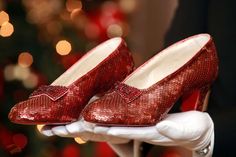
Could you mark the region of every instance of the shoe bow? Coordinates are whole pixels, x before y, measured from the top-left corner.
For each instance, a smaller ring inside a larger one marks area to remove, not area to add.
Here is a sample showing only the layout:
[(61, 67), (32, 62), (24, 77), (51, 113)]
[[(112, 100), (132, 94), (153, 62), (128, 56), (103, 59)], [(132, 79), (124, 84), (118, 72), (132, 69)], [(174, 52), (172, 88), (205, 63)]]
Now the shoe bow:
[(132, 87), (126, 84), (119, 82), (120, 83), (116, 83), (115, 88), (116, 92), (124, 99), (126, 103), (129, 103), (133, 101), (139, 97), (142, 93), (140, 90), (134, 87)]
[(48, 85), (44, 85), (42, 86), (41, 86), (30, 95), (29, 98), (37, 97), (40, 96), (44, 95), (51, 99), (53, 101), (55, 101), (61, 98), (62, 97), (68, 92), (68, 88), (64, 86), (54, 86)]

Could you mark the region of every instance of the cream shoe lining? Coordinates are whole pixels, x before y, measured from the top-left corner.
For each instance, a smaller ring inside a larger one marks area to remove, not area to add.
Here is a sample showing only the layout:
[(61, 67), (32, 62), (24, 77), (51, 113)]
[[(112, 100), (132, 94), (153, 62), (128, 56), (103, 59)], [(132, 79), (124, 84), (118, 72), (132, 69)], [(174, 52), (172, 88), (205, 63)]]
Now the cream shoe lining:
[(111, 54), (117, 49), (120, 44), (122, 40), (121, 38), (117, 37), (118, 38), (113, 38), (99, 45), (91, 50), (86, 54), (77, 62), (71, 67), (66, 71), (51, 84), (53, 85), (57, 85), (68, 86), (81, 77), (87, 73), (94, 68)]
[(201, 48), (209, 41), (210, 37), (208, 34), (201, 34), (189, 38), (186, 40), (181, 41), (165, 49), (151, 59), (139, 68), (127, 78), (124, 82), (129, 85), (135, 87), (139, 89), (143, 89), (147, 88), (166, 77), (167, 76), (173, 73), (180, 68), (198, 53)]

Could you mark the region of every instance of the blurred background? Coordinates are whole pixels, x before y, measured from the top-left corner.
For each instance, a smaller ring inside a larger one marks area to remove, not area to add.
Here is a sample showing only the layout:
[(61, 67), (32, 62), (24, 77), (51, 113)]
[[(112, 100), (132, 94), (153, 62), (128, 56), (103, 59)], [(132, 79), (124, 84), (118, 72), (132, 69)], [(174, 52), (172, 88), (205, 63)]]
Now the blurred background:
[[(90, 142), (82, 145), (77, 144), (73, 139), (54, 137), (47, 138), (37, 132), (35, 126), (29, 126), (17, 125), (10, 122), (7, 117), (11, 107), (18, 102), (27, 99), (29, 94), (36, 88), (43, 84), (49, 84), (59, 76), (89, 50), (103, 41), (113, 37), (121, 36), (126, 40), (133, 54), (136, 66), (141, 64), (161, 49), (163, 48), (164, 36), (170, 24), (177, 5), (177, 0), (109, 0), (5, 0), (0, 0), (0, 105), (0, 157), (14, 156), (25, 157), (80, 157), (84, 156), (88, 157), (92, 156), (101, 157), (112, 157), (116, 156), (108, 146), (104, 143), (94, 143)], [(149, 156), (167, 156), (169, 155), (155, 149)]]
[[(95, 157), (114, 157), (116, 156), (106, 143), (96, 143), (90, 142), (80, 145), (74, 139), (70, 139), (55, 137), (45, 137), (38, 133), (35, 126), (29, 126), (17, 125), (10, 122), (7, 117), (11, 108), (15, 103), (27, 99), (29, 94), (39, 86), (43, 84), (49, 84), (59, 76), (89, 50), (104, 41), (110, 38), (119, 36), (124, 38), (127, 42), (132, 53), (136, 66), (140, 65), (162, 49), (170, 44), (189, 36), (200, 33), (207, 33), (211, 34), (216, 44), (220, 61), (220, 66), (218, 78), (213, 86), (209, 103), (209, 113), (214, 121), (215, 129), (215, 142), (214, 157), (223, 157), (236, 156), (234, 145), (236, 138), (236, 107), (235, 103), (236, 75), (236, 68), (235, 63), (236, 53), (236, 49), (235, 45), (236, 41), (236, 0), (228, 0), (224, 1), (220, 0), (170, 0), (0, 0), (0, 157)], [(179, 154), (172, 148), (166, 151), (161, 147), (156, 146), (150, 152), (148, 157), (178, 157), (183, 156), (183, 152)]]

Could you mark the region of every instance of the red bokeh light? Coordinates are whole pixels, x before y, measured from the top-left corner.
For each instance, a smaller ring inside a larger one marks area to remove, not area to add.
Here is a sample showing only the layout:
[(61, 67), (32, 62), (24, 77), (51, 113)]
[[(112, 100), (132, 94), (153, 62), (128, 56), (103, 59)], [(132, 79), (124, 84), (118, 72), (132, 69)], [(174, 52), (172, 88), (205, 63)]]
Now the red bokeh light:
[(74, 144), (70, 144), (68, 145), (64, 148), (62, 153), (62, 157), (80, 157), (80, 152), (78, 146), (79, 145)]
[(179, 154), (181, 153), (176, 150), (174, 148), (173, 150), (171, 149), (169, 150), (167, 150), (162, 153), (160, 157), (180, 157), (183, 155)]
[(113, 24), (120, 24), (126, 21), (124, 14), (117, 4), (112, 2), (111, 2), (104, 4), (104, 6), (103, 7), (97, 10), (93, 10), (92, 12), (87, 13), (87, 17), (89, 20), (85, 27), (85, 33), (86, 37), (92, 40), (96, 39), (100, 41), (103, 41), (108, 39), (107, 32), (108, 27)]
[(109, 147), (107, 143), (103, 142), (98, 143), (96, 145), (96, 147), (95, 152), (96, 150), (95, 154), (96, 152), (96, 157), (116, 157), (116, 155), (113, 150)]
[(17, 134), (13, 135), (12, 139), (13, 137), (13, 141), (19, 148), (23, 148), (27, 145), (28, 141), (27, 137), (23, 134)]

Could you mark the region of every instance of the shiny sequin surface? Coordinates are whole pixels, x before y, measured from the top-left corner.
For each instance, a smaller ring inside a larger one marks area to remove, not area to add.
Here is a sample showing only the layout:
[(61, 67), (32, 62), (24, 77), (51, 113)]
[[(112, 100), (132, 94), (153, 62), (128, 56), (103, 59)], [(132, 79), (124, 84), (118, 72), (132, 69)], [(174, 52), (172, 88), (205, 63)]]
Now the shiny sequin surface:
[(63, 86), (48, 86), (45, 85), (41, 86), (31, 94), (29, 98), (37, 97), (43, 95), (47, 96), (48, 97), (52, 100), (55, 101), (62, 97), (63, 96), (68, 92), (68, 88)]
[(123, 80), (125, 77), (133, 71), (134, 65), (132, 57), (125, 43), (122, 39), (122, 41), (116, 50), (106, 58), (93, 69), (83, 76), (78, 79), (70, 85), (66, 87), (60, 86), (43, 86), (38, 89), (32, 93), (28, 100), (19, 103), (14, 106), (11, 110), (9, 114), (9, 118), (12, 122), (22, 124), (62, 124), (71, 122), (76, 121), (79, 117), (82, 110), (85, 106), (91, 97), (96, 94), (103, 93), (110, 89), (114, 84), (115, 82)]
[(160, 81), (145, 89), (137, 89), (133, 87), (129, 87), (128, 85), (120, 84), (116, 88), (105, 95), (103, 97), (88, 105), (86, 107), (83, 112), (83, 116), (86, 121), (99, 124), (99, 125), (118, 126), (148, 126), (153, 125), (165, 117), (175, 102), (185, 94), (191, 92), (195, 90), (200, 90), (201, 96), (199, 97), (197, 110), (202, 110), (202, 104), (207, 91), (212, 83), (216, 78), (218, 70), (218, 60), (215, 47), (213, 42), (211, 38), (202, 49), (189, 61), (179, 69), (173, 73), (166, 77)]

